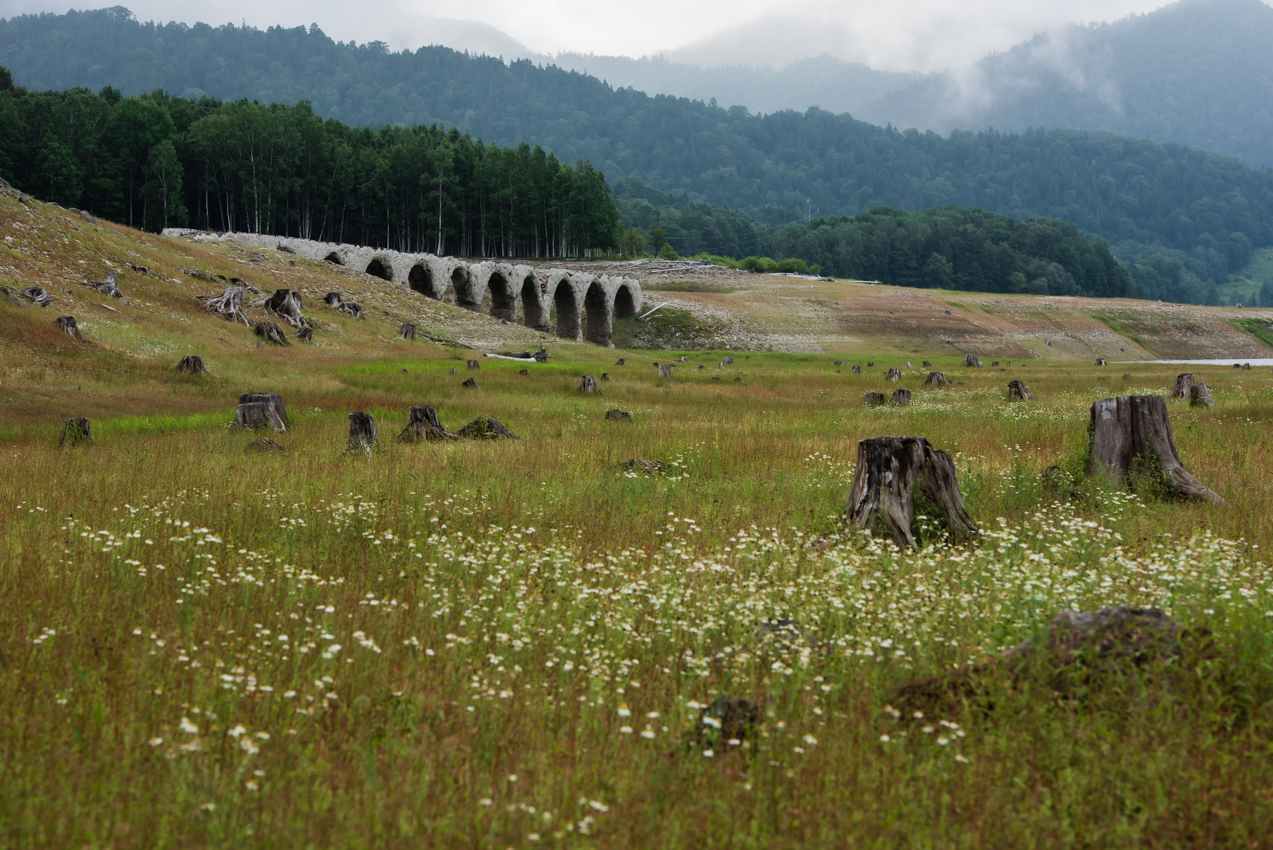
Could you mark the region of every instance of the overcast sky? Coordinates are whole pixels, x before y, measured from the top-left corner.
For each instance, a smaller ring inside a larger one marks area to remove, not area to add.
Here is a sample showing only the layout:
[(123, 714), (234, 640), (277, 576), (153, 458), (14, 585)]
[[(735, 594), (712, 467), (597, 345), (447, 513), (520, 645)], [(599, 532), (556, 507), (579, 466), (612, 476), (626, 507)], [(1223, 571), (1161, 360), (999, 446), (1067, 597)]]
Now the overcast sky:
[[(608, 3), (595, 0), (392, 0), (353, 2), (346, 0), (223, 0), (214, 4), (199, 0), (117, 0), (143, 20), (250, 24), (258, 27), (318, 24), (334, 40), (385, 41), (397, 49), (439, 42), (503, 54), (518, 52), (491, 27), (537, 53), (575, 52), (635, 56), (668, 52), (671, 58), (714, 65), (726, 61), (780, 67), (802, 56), (826, 53), (882, 69), (930, 71), (956, 67), (1029, 38), (1033, 33), (1069, 22), (1110, 21), (1163, 6), (1163, 0), (829, 0), (642, 0), (636, 3)], [(0, 15), (113, 5), (118, 3), (71, 4), (61, 0), (0, 0)], [(457, 18), (476, 25), (456, 25)]]

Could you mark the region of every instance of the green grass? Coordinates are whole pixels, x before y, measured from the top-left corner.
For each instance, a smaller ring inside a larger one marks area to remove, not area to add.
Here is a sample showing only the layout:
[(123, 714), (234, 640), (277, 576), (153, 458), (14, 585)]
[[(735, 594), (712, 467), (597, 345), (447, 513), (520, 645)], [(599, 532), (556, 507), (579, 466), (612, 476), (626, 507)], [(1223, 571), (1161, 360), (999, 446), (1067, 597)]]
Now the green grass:
[[(863, 377), (835, 371), (832, 354), (734, 354), (734, 366), (716, 369), (721, 352), (691, 353), (669, 381), (649, 365), (679, 353), (573, 349), (519, 377), (520, 363), (483, 361), (476, 392), (459, 387), (450, 352), (420, 347), (414, 360), (314, 363), (286, 399), (294, 430), (275, 436), (285, 455), (244, 454), (254, 436), (226, 429), (237, 393), (222, 385), (217, 413), (102, 417), (95, 447), (60, 451), (52, 424), (7, 426), (2, 437), (0, 612), (0, 846), (379, 847), (383, 846), (836, 847), (863, 844), (966, 846), (1261, 846), (1270, 820), (1273, 578), (1266, 565), (1273, 497), (1265, 471), (1273, 409), (1273, 375), (1203, 368), (1216, 409), (1170, 408), (1184, 465), (1228, 500), (1223, 507), (1132, 497), (1089, 482), (1077, 502), (1051, 503), (1038, 483), (1041, 470), (1081, 454), (1090, 401), (1116, 391), (1165, 392), (1179, 368), (1138, 363), (1126, 387), (1079, 365), (1032, 363), (1002, 374), (932, 358), (961, 387), (924, 389), (922, 369), (903, 370), (916, 401), (908, 408), (864, 409), (861, 398), (899, 358), (879, 357)], [(1216, 647), (1186, 667), (1131, 666), (1062, 697), (1045, 674), (1017, 681), (985, 672), (980, 697), (921, 718), (893, 715), (899, 685), (984, 663), (1039, 632), (1059, 609), (1158, 604), (1189, 628), (1210, 630)], [(969, 509), (985, 532), (970, 545), (904, 552), (841, 527), (858, 438), (919, 433), (953, 454)], [(504, 443), (395, 444), (408, 404), (431, 402), (453, 430), (480, 413), (498, 418), (521, 438)], [(700, 709), (722, 695), (755, 701), (760, 721), (734, 744), (704, 725)], [(373, 411), (382, 445), (371, 457), (344, 454), (347, 411)], [(622, 472), (618, 463), (637, 456), (670, 464), (664, 475)], [(1019, 376), (1040, 400), (1008, 405), (1003, 384)], [(605, 373), (602, 398), (577, 394), (578, 375)], [(775, 640), (761, 625), (775, 617), (794, 620), (795, 635)], [(633, 412), (632, 425), (603, 421), (614, 407)]]
[(1252, 335), (1267, 347), (1273, 350), (1273, 327), (1268, 320), (1252, 319), (1233, 320), (1232, 325)]
[(1138, 346), (1152, 354), (1152, 350), (1148, 348), (1141, 338), (1132, 330), (1132, 324), (1125, 320), (1106, 315), (1093, 313), (1091, 317), (1108, 327), (1116, 333), (1129, 339)]
[(1229, 279), (1218, 286), (1221, 303), (1233, 305), (1241, 302), (1251, 306), (1258, 304), (1260, 289), (1265, 282), (1273, 279), (1273, 248), (1258, 248), (1253, 252), (1251, 262), (1229, 275)]

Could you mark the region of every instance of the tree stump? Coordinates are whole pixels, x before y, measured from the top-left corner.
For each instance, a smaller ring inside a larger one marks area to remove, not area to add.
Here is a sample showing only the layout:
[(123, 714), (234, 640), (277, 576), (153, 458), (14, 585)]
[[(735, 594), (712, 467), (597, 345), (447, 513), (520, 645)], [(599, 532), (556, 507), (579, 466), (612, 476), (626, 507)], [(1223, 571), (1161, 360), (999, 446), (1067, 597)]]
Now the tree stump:
[(281, 395), (277, 393), (257, 392), (249, 392), (240, 394), (239, 400), (240, 404), (256, 402), (266, 403), (273, 411), (285, 428), (290, 427), (290, 420), (285, 408)]
[(83, 417), (73, 417), (66, 420), (60, 436), (59, 445), (64, 447), (70, 445), (92, 444), (95, 442), (92, 435), (92, 424), (90, 419)]
[(296, 335), (299, 340), (306, 342), (312, 342), (313, 331), (311, 327), (307, 326), (307, 327), (300, 329)]
[(480, 369), (480, 363), (476, 360), (472, 359), (468, 359), (466, 362), (467, 369), (471, 371)]
[(862, 369), (860, 365), (854, 365), (851, 370), (851, 373), (857, 375), (862, 375)]
[(542, 344), (539, 349), (532, 355), (534, 360), (538, 362), (547, 362), (549, 358), (549, 354), (544, 346)]
[(907, 406), (911, 404), (912, 398), (912, 394), (910, 390), (902, 388), (898, 388), (892, 392), (891, 404), (895, 406)]
[(246, 403), (242, 402), (237, 406), (233, 427), (254, 429), (267, 427), (277, 431), (283, 431), (287, 428), (272, 405), (264, 401), (251, 401)]
[(601, 381), (608, 382), (612, 380), (610, 375), (607, 373), (602, 373), (601, 377)]
[(655, 474), (660, 473), (666, 470), (666, 464), (661, 461), (652, 461), (638, 458), (634, 458), (619, 464), (620, 469), (626, 471), (643, 471), (650, 474)]
[(879, 437), (862, 440), (858, 444), (856, 469), (847, 506), (848, 519), (853, 527), (885, 533), (904, 546), (916, 546), (913, 525), (916, 513), (916, 496), (920, 498), (923, 513), (943, 526), (952, 537), (961, 538), (977, 533), (979, 529), (966, 510), (952, 459), (946, 452), (933, 448), (924, 437)]
[(180, 360), (176, 367), (177, 372), (191, 374), (206, 374), (207, 370), (200, 356), (196, 355), (186, 355)]
[(688, 363), (688, 357), (686, 356), (682, 356), (678, 358), (678, 362), (683, 363)]
[(1204, 407), (1211, 408), (1215, 406), (1214, 400), (1205, 382), (1197, 382), (1190, 387), (1190, 407)]
[(458, 431), (457, 435), (462, 438), (471, 439), (517, 439), (516, 435), (510, 432), (497, 420), (487, 417), (479, 416)]
[(1095, 366), (1105, 366), (1107, 361), (1103, 358), (1097, 358), (1095, 362)]
[(887, 397), (882, 393), (873, 391), (869, 391), (864, 394), (864, 404), (867, 406), (874, 406), (881, 405), (887, 402)]
[(328, 292), (323, 299), (328, 306), (335, 308), (339, 308), (343, 302), (343, 298), (338, 292)]
[(992, 368), (995, 367), (999, 367), (1000, 365), (999, 361), (992, 361), (992, 365), (991, 363)]
[(366, 453), (371, 453), (377, 445), (377, 434), (374, 416), (360, 411), (349, 413), (349, 431), (347, 451), (351, 452), (360, 451)]
[(244, 449), (245, 453), (285, 453), (285, 448), (281, 445), (267, 438), (262, 437), (247, 444)]
[(289, 344), (279, 325), (273, 322), (267, 321), (255, 322), (254, 331), (256, 335), (263, 338), (267, 341), (279, 345), (287, 345)]
[(838, 359), (834, 361), (834, 365), (838, 367), (842, 365), (842, 361)]
[(415, 339), (417, 329), (415, 325), (410, 323), (405, 323), (399, 328), (398, 335), (405, 340), (411, 341)]
[(616, 361), (615, 365), (617, 366), (621, 366), (625, 365), (625, 358), (621, 358)]
[(732, 357), (728, 355), (724, 357), (723, 362), (727, 365), (733, 365), (734, 361)]
[(1091, 404), (1088, 434), (1089, 470), (1093, 473), (1104, 471), (1116, 485), (1134, 486), (1135, 477), (1151, 478), (1151, 487), (1160, 486), (1182, 497), (1208, 500), (1214, 504), (1223, 504), (1223, 499), (1201, 483), (1183, 467), (1176, 451), (1164, 399), (1160, 396), (1125, 396), (1100, 400)]
[(1196, 381), (1195, 375), (1191, 373), (1182, 373), (1177, 376), (1175, 384), (1173, 388), (1169, 394), (1169, 398), (1182, 400), (1190, 397), (1190, 389)]
[(1123, 377), (1123, 380), (1128, 380), (1132, 377), (1130, 373), (1124, 373), (1122, 377)]
[(705, 366), (700, 364), (697, 368), (700, 372), (701, 371), (705, 370)]
[(1249, 362), (1246, 362), (1242, 364), (1242, 370), (1249, 371), (1251, 370), (1251, 366)]
[(336, 292), (329, 292), (324, 297), (324, 302), (329, 306), (344, 314), (356, 319), (364, 319), (362, 308), (356, 303), (344, 301), (342, 296)]
[(0, 296), (3, 296), (5, 301), (14, 306), (25, 309), (28, 305), (21, 300), (15, 290), (8, 286), (0, 286)]
[(530, 374), (528, 369), (521, 369), (518, 374), (521, 376), (529, 376), (529, 373)]
[(61, 316), (55, 320), (55, 324), (65, 333), (72, 338), (81, 341), (87, 341), (80, 333), (76, 319), (72, 316)]
[(595, 378), (590, 375), (586, 375), (581, 378), (581, 383), (578, 389), (579, 392), (584, 393), (601, 394), (601, 391)]
[(658, 373), (660, 378), (673, 378), (673, 366), (670, 364), (664, 364), (659, 366), (658, 367)]
[(866, 365), (867, 365), (868, 369), (870, 367), (874, 367), (874, 361), (868, 361)]
[(606, 412), (605, 417), (606, 421), (623, 422), (631, 423), (632, 421), (631, 413), (617, 409), (613, 409)]
[(302, 299), (300, 294), (290, 289), (278, 289), (264, 304), (265, 309), (282, 317), (288, 324), (297, 329), (308, 326), (308, 322), (301, 312)]
[(1018, 379), (1014, 379), (1008, 383), (1008, 398), (1009, 402), (1018, 401), (1036, 400), (1036, 396), (1026, 387), (1022, 381)]
[(742, 382), (742, 380), (743, 380), (741, 376), (737, 376), (734, 378), (734, 382)]
[(962, 364), (966, 367), (980, 368), (982, 364), (977, 356), (973, 354), (967, 354)]
[(218, 315), (229, 321), (250, 326), (254, 323), (247, 317), (243, 309), (243, 300), (244, 290), (236, 286), (228, 286), (220, 296), (196, 296), (197, 299), (203, 302), (205, 310), (211, 314)]
[(935, 371), (929, 373), (924, 382), (926, 385), (949, 386), (950, 382), (946, 378), (944, 373)]
[(895, 367), (890, 367), (886, 374), (886, 379), (895, 382), (901, 379), (901, 370)]
[(463, 381), (462, 386), (469, 389), (474, 389), (478, 388), (478, 384), (472, 376)]
[(928, 360), (923, 360), (921, 365), (925, 368), (930, 368), (932, 363)]
[(410, 407), (408, 423), (396, 439), (400, 442), (408, 443), (440, 440), (447, 441), (458, 439), (457, 435), (447, 431), (440, 422), (437, 410), (432, 405), (418, 405)]
[(105, 280), (96, 281), (90, 280), (79, 282), (83, 285), (93, 289), (108, 297), (120, 300), (128, 304), (119, 288), (116, 274), (112, 272), (108, 274)]
[(457, 375), (458, 371), (456, 367), (451, 367), (449, 370), (449, 374), (452, 375)]

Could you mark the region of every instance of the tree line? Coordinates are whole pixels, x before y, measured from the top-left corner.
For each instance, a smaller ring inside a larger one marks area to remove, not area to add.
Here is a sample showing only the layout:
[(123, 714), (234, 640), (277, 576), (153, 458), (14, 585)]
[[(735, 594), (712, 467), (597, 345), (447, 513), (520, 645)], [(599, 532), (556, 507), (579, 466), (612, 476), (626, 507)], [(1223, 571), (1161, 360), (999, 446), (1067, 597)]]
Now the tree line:
[(569, 166), (538, 146), (499, 147), (439, 125), (364, 129), (317, 116), (306, 101), (293, 106), (172, 97), (160, 91), (126, 98), (115, 89), (30, 92), (12, 85), (8, 72), (0, 68), (0, 171), (12, 184), (42, 198), (139, 228), (158, 230), (168, 226), (261, 233), (392, 248), (401, 251), (474, 256), (565, 257), (614, 247), (619, 241), (620, 217), (604, 175), (584, 160)]

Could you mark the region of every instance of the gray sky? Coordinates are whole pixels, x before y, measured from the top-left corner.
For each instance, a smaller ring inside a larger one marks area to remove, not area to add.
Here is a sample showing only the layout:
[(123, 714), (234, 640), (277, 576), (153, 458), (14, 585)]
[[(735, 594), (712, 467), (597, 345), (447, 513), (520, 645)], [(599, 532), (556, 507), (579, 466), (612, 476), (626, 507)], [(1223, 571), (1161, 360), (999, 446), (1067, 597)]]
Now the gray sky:
[(647, 0), (634, 4), (599, 3), (594, 0), (472, 0), (462, 3), (433, 0), (387, 0), (374, 4), (336, 0), (223, 0), (215, 4), (193, 0), (119, 0), (81, 5), (59, 0), (0, 0), (0, 17), (30, 12), (124, 4), (142, 20), (224, 23), (245, 21), (253, 26), (317, 24), (335, 40), (386, 41), (395, 49), (437, 43), (506, 55), (519, 52), (516, 42), (537, 53), (573, 52), (636, 56), (667, 52), (671, 58), (711, 65), (729, 62), (780, 67), (804, 56), (826, 53), (882, 69), (931, 71), (956, 67), (1026, 39), (1039, 31), (1069, 22), (1109, 21), (1164, 5), (1163, 0), (833, 0)]

